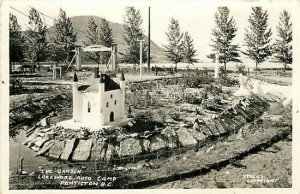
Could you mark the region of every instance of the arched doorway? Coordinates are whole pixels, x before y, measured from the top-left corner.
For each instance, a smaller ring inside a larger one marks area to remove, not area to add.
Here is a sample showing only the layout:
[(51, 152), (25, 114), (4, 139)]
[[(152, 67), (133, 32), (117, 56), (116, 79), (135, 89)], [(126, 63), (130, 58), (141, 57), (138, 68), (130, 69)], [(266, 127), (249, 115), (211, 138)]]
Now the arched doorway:
[(114, 113), (112, 111), (110, 114), (110, 122), (113, 122), (114, 120)]

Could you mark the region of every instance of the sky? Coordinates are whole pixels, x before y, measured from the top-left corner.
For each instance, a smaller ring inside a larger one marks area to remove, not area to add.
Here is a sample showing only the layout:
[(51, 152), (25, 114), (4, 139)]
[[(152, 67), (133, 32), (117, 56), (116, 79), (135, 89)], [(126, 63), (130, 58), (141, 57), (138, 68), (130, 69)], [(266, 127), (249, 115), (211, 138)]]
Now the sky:
[[(72, 1), (25, 1), (17, 0), (10, 3), (11, 6), (27, 14), (31, 6), (35, 8), (39, 11), (51, 17), (57, 17), (60, 8), (66, 11), (68, 16), (93, 15), (103, 17), (110, 21), (122, 24), (124, 16), (124, 9), (128, 6), (133, 6), (140, 10), (143, 20), (143, 25), (144, 33), (147, 34), (148, 10), (149, 4), (151, 8), (151, 39), (160, 46), (167, 44), (166, 34), (171, 16), (178, 20), (182, 32), (187, 31), (192, 36), (197, 53), (197, 58), (203, 61), (208, 61), (207, 56), (211, 50), (209, 46), (211, 43), (211, 30), (215, 27), (214, 19), (214, 15), (219, 5), (224, 5), (229, 7), (231, 16), (235, 19), (238, 29), (237, 34), (233, 42), (242, 46), (245, 29), (248, 25), (248, 19), (251, 12), (251, 7), (258, 3), (239, 1), (232, 1), (226, 5), (223, 0), (216, 3), (205, 3), (197, 1), (174, 1), (178, 3), (173, 3), (169, 1), (158, 1), (147, 3), (140, 1), (110, 1), (105, 3), (102, 1), (80, 1), (82, 0)], [(285, 9), (289, 11), (293, 15), (292, 4), (287, 3), (282, 3), (271, 1), (265, 4), (263, 3), (259, 4), (269, 12), (269, 26), (273, 32), (273, 39), (277, 36), (276, 26), (279, 20), (280, 13)], [(26, 25), (28, 21), (27, 17), (10, 8), (11, 13), (16, 15), (23, 29), (26, 29)], [(43, 20), (50, 26), (54, 21), (44, 16)]]

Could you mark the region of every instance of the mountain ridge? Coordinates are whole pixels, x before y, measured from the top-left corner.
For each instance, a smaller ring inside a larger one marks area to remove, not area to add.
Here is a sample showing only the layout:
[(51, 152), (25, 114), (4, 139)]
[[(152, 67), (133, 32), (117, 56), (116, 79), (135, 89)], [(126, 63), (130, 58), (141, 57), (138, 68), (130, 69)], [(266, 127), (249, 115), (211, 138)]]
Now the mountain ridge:
[[(83, 42), (84, 38), (84, 33), (87, 32), (88, 28), (88, 22), (92, 17), (98, 26), (101, 24), (101, 20), (103, 17), (96, 16), (92, 15), (82, 15), (80, 16), (74, 16), (70, 17), (71, 22), (75, 33), (77, 33), (77, 40), (76, 44), (83, 46), (84, 46)], [(114, 22), (107, 20), (112, 31), (113, 37), (115, 42), (118, 46), (118, 52), (121, 53), (125, 50), (127, 46), (124, 40), (123, 39), (122, 35), (125, 31), (122, 24)], [(162, 48), (158, 46), (155, 42), (151, 40), (151, 47), (150, 45), (151, 53), (151, 62), (161, 62), (166, 61)], [(49, 33), (54, 35), (55, 31), (54, 26), (53, 26), (49, 28)], [(145, 39), (147, 39), (147, 37), (144, 33)]]

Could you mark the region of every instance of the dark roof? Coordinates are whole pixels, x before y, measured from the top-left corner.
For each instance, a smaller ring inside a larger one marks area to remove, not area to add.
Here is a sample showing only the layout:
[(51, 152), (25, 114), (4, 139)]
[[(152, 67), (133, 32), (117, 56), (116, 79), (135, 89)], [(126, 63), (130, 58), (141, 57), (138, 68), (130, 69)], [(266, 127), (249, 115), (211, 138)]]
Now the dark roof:
[(106, 74), (102, 74), (102, 76), (104, 76), (105, 91), (109, 91), (113, 90), (120, 89), (120, 85), (117, 83)]
[(122, 81), (126, 81), (125, 80), (124, 72), (122, 71), (120, 80)]
[(91, 86), (89, 85), (82, 85), (78, 87), (78, 91), (83, 91), (87, 89), (87, 88)]
[(120, 85), (113, 80), (109, 75), (105, 74), (100, 74), (102, 75), (98, 78), (94, 78), (94, 76), (89, 77), (85, 82), (84, 84), (78, 87), (78, 91), (98, 92), (99, 92), (99, 82), (105, 84), (105, 91), (109, 91), (113, 90), (120, 89)]
[(78, 82), (78, 78), (76, 74), (76, 72), (74, 72), (73, 82), (74, 80), (74, 82)]

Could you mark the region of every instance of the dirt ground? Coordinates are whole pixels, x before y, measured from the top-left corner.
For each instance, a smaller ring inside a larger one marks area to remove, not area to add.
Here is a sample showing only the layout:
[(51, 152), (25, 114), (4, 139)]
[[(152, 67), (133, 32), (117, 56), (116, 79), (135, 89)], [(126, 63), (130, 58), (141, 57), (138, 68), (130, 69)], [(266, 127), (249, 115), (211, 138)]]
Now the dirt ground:
[(287, 139), (274, 144), (271, 147), (265, 150), (249, 156), (242, 160), (241, 163), (244, 167), (239, 168), (232, 165), (228, 165), (220, 170), (212, 171), (204, 175), (186, 179), (180, 181), (176, 181), (154, 186), (148, 189), (167, 189), (190, 188), (263, 188), (272, 188), (277, 187), (284, 188), (293, 186), (291, 178), (292, 172), (291, 156), (292, 144), (291, 139)]

